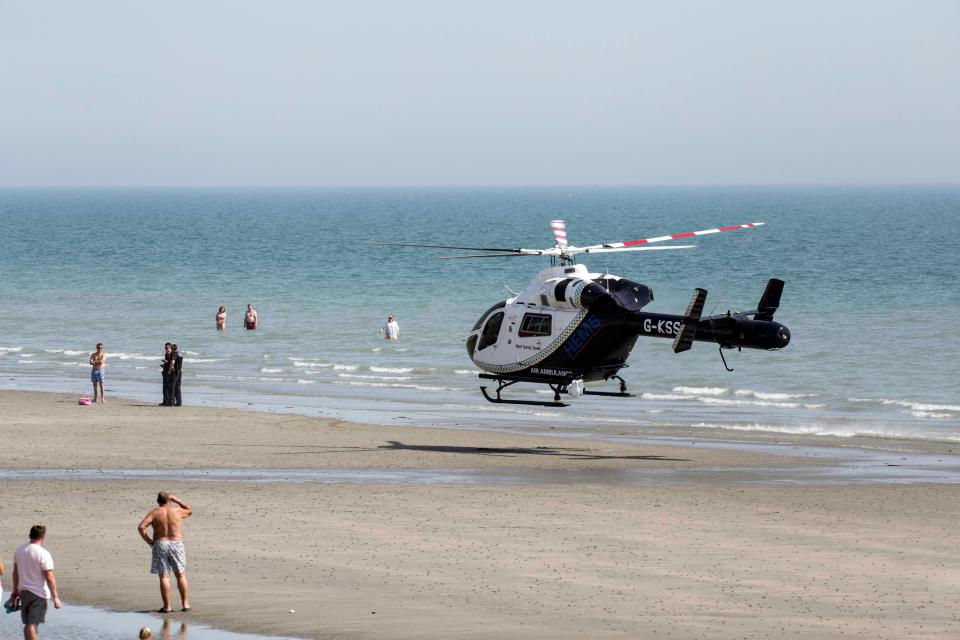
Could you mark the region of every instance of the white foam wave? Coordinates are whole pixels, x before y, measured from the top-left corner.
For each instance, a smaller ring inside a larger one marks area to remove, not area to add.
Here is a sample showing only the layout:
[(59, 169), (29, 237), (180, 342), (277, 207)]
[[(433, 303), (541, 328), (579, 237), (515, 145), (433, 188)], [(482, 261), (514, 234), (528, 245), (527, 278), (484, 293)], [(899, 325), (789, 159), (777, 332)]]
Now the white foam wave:
[(187, 361), (192, 364), (203, 363), (212, 363), (221, 362), (223, 359), (201, 358), (191, 358)]
[(328, 368), (333, 366), (333, 363), (328, 363), (317, 361), (313, 361), (290, 358), (289, 359), (296, 368)]
[(383, 388), (399, 388), (412, 389), (426, 391), (463, 391), (461, 389), (446, 387), (411, 384), (381, 383), (383, 382), (369, 382), (346, 380), (338, 380), (333, 382), (335, 384), (348, 385), (353, 386)]
[(393, 368), (389, 367), (385, 367), (369, 366), (370, 371), (378, 373), (397, 373), (395, 374), (410, 373), (414, 371), (414, 368), (397, 367)]
[[(64, 349), (44, 349), (45, 353), (56, 354), (60, 354), (64, 353)], [(1, 351), (3, 349), (1, 348), (0, 348)]]
[(718, 396), (728, 394), (730, 389), (718, 387), (699, 387), (680, 386), (672, 388), (672, 391), (676, 393), (683, 394), (701, 396)]
[(382, 351), (382, 347), (373, 347), (375, 348), (371, 348), (370, 351), (375, 353), (378, 352)]
[(295, 382), (298, 384), (313, 384), (316, 382), (312, 380), (310, 380), (299, 379)]
[(696, 400), (695, 396), (688, 395), (668, 394), (657, 394), (644, 392), (640, 395), (641, 399), (650, 400), (668, 401), (687, 400)]
[(259, 371), (266, 373), (279, 373), (283, 371), (282, 369), (276, 368), (268, 368), (264, 367), (259, 369), (261, 370)]
[[(203, 374), (195, 373), (190, 376), (199, 379), (223, 380), (238, 381), (259, 381), (267, 379), (266, 378), (251, 376), (235, 376), (211, 374)], [(269, 380), (282, 380), (281, 378), (277, 378)]]
[(339, 373), (338, 377), (342, 378), (361, 379), (375, 380), (392, 381), (406, 381), (414, 378), (411, 376), (381, 376), (371, 375), (355, 374)]
[[(108, 357), (123, 360), (132, 360), (155, 361), (160, 362), (162, 359), (162, 354), (152, 355), (147, 355), (131, 353), (117, 352), (112, 353), (108, 353)], [(71, 355), (71, 352), (63, 352), (67, 355)]]
[(352, 365), (334, 364), (332, 368), (336, 371), (355, 371), (358, 367), (358, 365)]
[[(905, 432), (893, 427), (858, 425), (823, 425), (819, 424), (791, 425), (766, 424), (758, 423), (728, 424), (696, 423), (690, 426), (699, 428), (726, 429), (740, 431), (760, 431), (798, 435), (806, 435), (829, 436), (844, 438), (851, 438), (860, 436), (869, 437), (916, 439), (917, 433)], [(960, 441), (959, 437), (937, 434), (936, 439), (942, 441), (953, 442)]]
[(19, 364), (32, 364), (36, 362), (33, 360), (25, 359), (21, 359), (16, 362)]
[(796, 394), (772, 392), (762, 392), (750, 390), (736, 390), (734, 395), (741, 396), (746, 396), (755, 398), (759, 400), (792, 400), (812, 397), (816, 397), (817, 394)]
[(910, 412), (912, 416), (924, 418), (943, 419), (948, 419), (954, 417), (954, 415), (949, 413), (940, 413), (928, 411), (917, 411), (915, 410)]
[(943, 412), (947, 411), (956, 412), (960, 412), (960, 405), (942, 404), (933, 404), (903, 400), (876, 398), (865, 398), (851, 397), (846, 400), (855, 403), (873, 403), (888, 406), (900, 406), (914, 411), (929, 412)]
[(458, 369), (453, 372), (458, 375), (473, 375), (481, 373), (479, 370), (471, 369)]
[(87, 355), (87, 352), (82, 350), (63, 350), (62, 353), (67, 356), (80, 356)]
[[(802, 405), (798, 403), (778, 402), (758, 400), (723, 398), (712, 396), (689, 395), (677, 394), (657, 394), (644, 392), (640, 395), (641, 399), (657, 401), (695, 401), (710, 405), (727, 406), (746, 406), (763, 407), (786, 408), (798, 408)], [(683, 387), (678, 387), (674, 390), (685, 388)]]
[(746, 406), (763, 407), (786, 408), (798, 408), (802, 405), (798, 403), (766, 401), (764, 400), (750, 400), (707, 397), (699, 397), (698, 400), (706, 404), (728, 406)]
[(16, 353), (22, 351), (23, 347), (0, 347), (0, 354)]

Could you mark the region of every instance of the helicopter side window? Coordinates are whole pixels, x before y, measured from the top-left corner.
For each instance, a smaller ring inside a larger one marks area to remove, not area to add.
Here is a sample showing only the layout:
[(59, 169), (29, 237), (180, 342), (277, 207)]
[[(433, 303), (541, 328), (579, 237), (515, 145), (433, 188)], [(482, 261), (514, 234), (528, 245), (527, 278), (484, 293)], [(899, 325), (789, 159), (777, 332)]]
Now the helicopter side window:
[(490, 345), (494, 345), (497, 341), (504, 315), (502, 311), (496, 313), (490, 317), (483, 329), (478, 347), (478, 350), (482, 350)]
[(552, 316), (545, 314), (526, 313), (523, 317), (518, 335), (520, 337), (550, 336), (552, 331)]

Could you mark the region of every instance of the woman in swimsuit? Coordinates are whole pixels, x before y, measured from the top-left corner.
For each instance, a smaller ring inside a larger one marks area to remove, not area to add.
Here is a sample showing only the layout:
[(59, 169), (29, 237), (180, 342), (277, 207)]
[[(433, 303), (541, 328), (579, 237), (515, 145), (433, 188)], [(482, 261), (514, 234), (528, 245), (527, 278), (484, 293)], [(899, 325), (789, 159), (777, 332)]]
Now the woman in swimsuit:
[(225, 307), (221, 305), (217, 314), (216, 315), (216, 328), (221, 331), (225, 329), (226, 314)]

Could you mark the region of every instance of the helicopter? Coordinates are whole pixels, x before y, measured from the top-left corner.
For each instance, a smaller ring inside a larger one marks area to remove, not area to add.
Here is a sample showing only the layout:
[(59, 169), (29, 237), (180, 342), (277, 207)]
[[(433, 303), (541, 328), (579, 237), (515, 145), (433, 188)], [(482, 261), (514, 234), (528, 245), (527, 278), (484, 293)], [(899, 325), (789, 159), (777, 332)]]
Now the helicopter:
[[(493, 305), (482, 314), (466, 338), (466, 350), (473, 363), (483, 371), (478, 377), (498, 384), (492, 394), (485, 385), (479, 387), (486, 400), (495, 403), (563, 407), (561, 393), (573, 398), (585, 395), (632, 397), (619, 373), (624, 367), (639, 336), (672, 339), (675, 354), (689, 350), (694, 342), (717, 343), (725, 369), (732, 371), (723, 355), (724, 348), (778, 350), (790, 344), (790, 329), (772, 320), (780, 302), (785, 281), (769, 278), (756, 309), (702, 317), (708, 291), (697, 287), (683, 315), (644, 312), (643, 308), (655, 299), (651, 287), (608, 273), (593, 273), (576, 261), (576, 255), (634, 251), (692, 249), (698, 245), (648, 246), (652, 244), (762, 226), (762, 221), (628, 241), (577, 247), (568, 243), (565, 220), (552, 220), (551, 225), (556, 245), (547, 249), (504, 248), (390, 243), (384, 245), (485, 252), (480, 254), (443, 256), (442, 259), (461, 259), (536, 256), (550, 257), (551, 266), (539, 272), (533, 282), (523, 291)], [(546, 385), (554, 392), (553, 402), (502, 398), (504, 389), (520, 382)], [(585, 383), (611, 380), (619, 382), (619, 391), (603, 391), (585, 388)]]

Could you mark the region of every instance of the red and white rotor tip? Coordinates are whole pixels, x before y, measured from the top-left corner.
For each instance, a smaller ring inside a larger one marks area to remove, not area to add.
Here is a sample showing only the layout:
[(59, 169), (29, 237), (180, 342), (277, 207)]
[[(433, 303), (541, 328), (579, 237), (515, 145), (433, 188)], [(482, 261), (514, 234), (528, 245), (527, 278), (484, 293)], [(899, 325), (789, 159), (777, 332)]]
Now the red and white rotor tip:
[(557, 246), (564, 247), (568, 245), (566, 228), (564, 220), (552, 220), (550, 224)]

